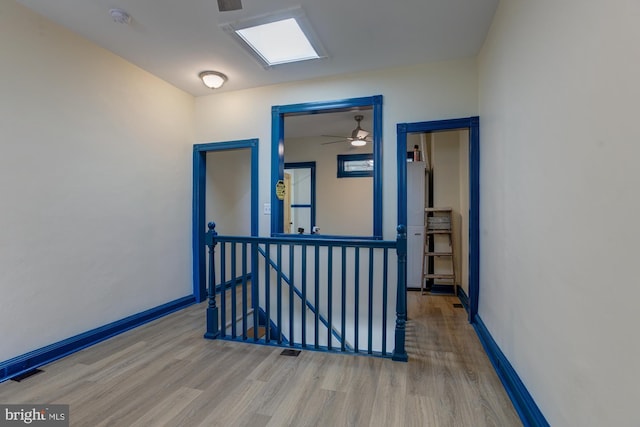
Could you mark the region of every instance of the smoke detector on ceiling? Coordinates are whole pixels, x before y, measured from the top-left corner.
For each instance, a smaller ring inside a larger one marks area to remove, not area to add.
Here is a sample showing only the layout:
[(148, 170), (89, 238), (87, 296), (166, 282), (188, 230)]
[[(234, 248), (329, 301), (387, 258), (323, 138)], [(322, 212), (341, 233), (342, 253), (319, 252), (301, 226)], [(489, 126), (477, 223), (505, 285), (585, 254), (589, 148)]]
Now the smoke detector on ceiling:
[(114, 22), (124, 24), (129, 24), (131, 21), (131, 17), (125, 10), (117, 8), (113, 8), (115, 9), (110, 9), (109, 12)]

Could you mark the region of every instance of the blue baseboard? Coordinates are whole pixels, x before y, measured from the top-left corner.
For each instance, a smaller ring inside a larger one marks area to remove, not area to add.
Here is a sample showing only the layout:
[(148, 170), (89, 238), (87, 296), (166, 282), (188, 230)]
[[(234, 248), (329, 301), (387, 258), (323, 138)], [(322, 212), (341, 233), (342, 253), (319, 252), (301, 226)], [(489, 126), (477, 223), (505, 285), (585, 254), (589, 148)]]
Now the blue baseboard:
[(549, 425), (530, 394), (511, 365), (494, 340), (479, 316), (476, 316), (475, 321), (473, 325), (480, 340), (502, 383), (525, 427), (548, 427)]
[(469, 299), (467, 295), (460, 285), (457, 288), (457, 295), (460, 301), (467, 312), (469, 311)]
[(431, 294), (454, 295), (454, 286), (451, 284), (436, 284), (434, 283), (431, 287), (430, 292)]
[(186, 307), (195, 303), (195, 296), (191, 295), (167, 303), (92, 330), (83, 333), (16, 357), (0, 363), (0, 383), (26, 372), (49, 363), (87, 347), (112, 337), (126, 331)]

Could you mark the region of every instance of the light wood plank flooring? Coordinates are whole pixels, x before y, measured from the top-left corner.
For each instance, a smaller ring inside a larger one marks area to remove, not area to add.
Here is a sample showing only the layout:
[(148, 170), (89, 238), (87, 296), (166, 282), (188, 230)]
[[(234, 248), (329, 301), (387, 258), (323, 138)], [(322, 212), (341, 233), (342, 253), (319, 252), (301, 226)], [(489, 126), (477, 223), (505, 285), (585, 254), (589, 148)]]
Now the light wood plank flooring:
[(467, 323), (464, 309), (452, 307), (459, 301), (454, 297), (422, 295), (410, 291), (407, 333), (408, 364), (385, 359), (304, 351), (298, 357), (280, 356), (280, 348), (203, 339), (206, 304), (196, 305), (118, 336), (43, 367), (44, 372), (19, 382), (7, 381), (0, 384), (0, 403), (70, 403), (71, 426), (225, 426), (402, 426), (522, 426), (471, 325)]

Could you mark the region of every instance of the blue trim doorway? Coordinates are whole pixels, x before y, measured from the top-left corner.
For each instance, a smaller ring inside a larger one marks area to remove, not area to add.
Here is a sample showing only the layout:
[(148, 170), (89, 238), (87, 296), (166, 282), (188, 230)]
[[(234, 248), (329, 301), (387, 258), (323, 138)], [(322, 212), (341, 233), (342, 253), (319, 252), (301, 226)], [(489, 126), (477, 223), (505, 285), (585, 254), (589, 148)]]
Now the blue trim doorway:
[(398, 211), (398, 224), (406, 225), (407, 219), (407, 177), (406, 158), (407, 134), (440, 131), (468, 129), (469, 133), (469, 296), (469, 323), (474, 323), (478, 311), (479, 291), (479, 204), (480, 201), (479, 186), (480, 147), (479, 132), (479, 116), (465, 118), (397, 124), (397, 129)]
[(193, 279), (193, 292), (197, 302), (202, 302), (207, 298), (206, 277), (206, 252), (205, 237), (207, 222), (205, 210), (206, 194), (206, 154), (210, 152), (231, 150), (250, 149), (251, 155), (251, 236), (258, 236), (258, 139), (243, 140), (198, 144), (194, 144), (193, 149), (193, 206), (192, 229)]

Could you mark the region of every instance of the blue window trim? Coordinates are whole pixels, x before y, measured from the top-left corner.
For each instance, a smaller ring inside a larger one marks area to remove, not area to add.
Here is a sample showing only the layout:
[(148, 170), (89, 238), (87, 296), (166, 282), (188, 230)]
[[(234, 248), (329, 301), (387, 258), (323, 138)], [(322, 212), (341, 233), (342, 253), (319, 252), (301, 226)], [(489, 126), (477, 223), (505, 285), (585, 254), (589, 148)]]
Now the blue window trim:
[(259, 139), (240, 140), (199, 144), (193, 144), (193, 193), (192, 242), (193, 264), (193, 292), (197, 302), (202, 302), (207, 298), (206, 279), (206, 251), (205, 238), (207, 218), (205, 216), (206, 188), (206, 152), (246, 149), (251, 149), (251, 236), (258, 236), (258, 149)]
[(363, 177), (373, 177), (375, 169), (375, 161), (374, 164), (374, 169), (369, 171), (345, 171), (344, 164), (349, 161), (369, 160), (373, 160), (373, 153), (367, 153), (363, 154), (345, 154), (337, 156), (337, 177), (340, 178)]
[(293, 208), (311, 208), (311, 226), (313, 227), (316, 223), (316, 161), (310, 162), (289, 162), (284, 164), (284, 169), (307, 169), (307, 168), (311, 170), (311, 205), (293, 204), (290, 206)]
[(397, 163), (398, 179), (397, 183), (398, 203), (398, 224), (407, 224), (407, 179), (406, 154), (407, 134), (448, 130), (469, 129), (469, 203), (470, 214), (469, 219), (469, 323), (475, 323), (478, 309), (479, 293), (479, 211), (480, 195), (479, 184), (480, 150), (479, 127), (479, 117), (475, 116), (466, 118), (410, 123), (397, 124)]
[(372, 238), (377, 239), (382, 239), (382, 183), (383, 177), (382, 166), (382, 94), (374, 96), (328, 101), (272, 106), (272, 140), (271, 163), (271, 235), (282, 234), (283, 230), (283, 202), (277, 199), (274, 189), (278, 181), (284, 178), (284, 119), (285, 115), (302, 114), (315, 114), (334, 111), (343, 111), (361, 107), (373, 107), (373, 142), (374, 164), (380, 166), (375, 168), (373, 178), (373, 231)]

